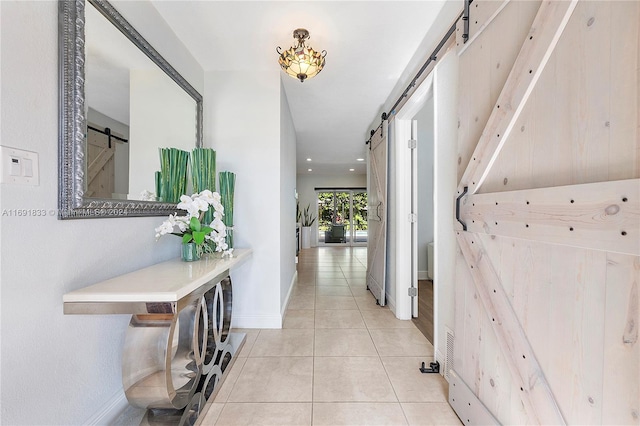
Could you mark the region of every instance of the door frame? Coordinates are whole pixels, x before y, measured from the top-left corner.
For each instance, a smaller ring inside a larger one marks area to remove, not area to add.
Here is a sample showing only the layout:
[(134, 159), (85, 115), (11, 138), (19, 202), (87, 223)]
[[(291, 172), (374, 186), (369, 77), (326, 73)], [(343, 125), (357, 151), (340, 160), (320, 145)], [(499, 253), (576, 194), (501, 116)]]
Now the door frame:
[[(396, 195), (395, 204), (396, 213), (395, 218), (395, 245), (396, 249), (395, 262), (395, 314), (398, 319), (407, 320), (412, 319), (412, 299), (409, 295), (409, 287), (417, 287), (417, 264), (414, 260), (417, 255), (414, 251), (414, 230), (416, 223), (411, 223), (410, 218), (411, 213), (417, 214), (417, 203), (415, 199), (416, 194), (414, 190), (417, 179), (417, 169), (412, 173), (412, 165), (416, 151), (409, 148), (408, 142), (412, 137), (412, 119), (424, 106), (433, 90), (433, 73), (430, 73), (425, 79), (415, 90), (402, 107), (395, 115), (395, 121), (392, 146), (395, 151), (395, 168), (397, 175), (394, 190)], [(434, 329), (437, 327), (434, 303)], [(436, 289), (436, 279), (434, 275), (434, 298)], [(416, 211), (412, 211), (412, 206), (415, 206)], [(437, 250), (434, 242), (434, 250)]]

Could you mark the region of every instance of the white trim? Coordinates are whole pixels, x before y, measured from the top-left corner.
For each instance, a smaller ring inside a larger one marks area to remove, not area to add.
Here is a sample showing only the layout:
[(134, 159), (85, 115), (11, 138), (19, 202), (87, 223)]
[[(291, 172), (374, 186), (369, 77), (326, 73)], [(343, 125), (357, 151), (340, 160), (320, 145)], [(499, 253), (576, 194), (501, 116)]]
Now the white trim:
[(129, 404), (123, 389), (121, 387), (106, 403), (104, 406), (89, 419), (82, 424), (87, 425), (100, 425), (113, 424), (118, 417), (129, 405)]
[(282, 307), (281, 310), (281, 316), (284, 321), (284, 315), (289, 303), (293, 288), (297, 283), (298, 278), (298, 274), (297, 270), (296, 270), (292, 278), (288, 292)]
[(428, 99), (433, 87), (433, 71), (424, 80), (415, 90), (411, 96), (397, 113), (395, 117), (395, 132), (394, 137), (396, 141), (395, 161), (395, 169), (398, 173), (395, 186), (396, 196), (395, 203), (396, 213), (395, 217), (396, 231), (394, 237), (396, 241), (395, 270), (395, 286), (396, 318), (404, 320), (411, 319), (411, 311), (412, 301), (408, 293), (408, 289), (412, 281), (412, 228), (408, 218), (411, 211), (411, 182), (412, 178), (411, 171), (412, 151), (408, 148), (406, 143), (412, 136), (411, 131), (412, 119), (421, 109)]
[(269, 315), (265, 314), (262, 315), (258, 314), (239, 315), (235, 314), (232, 317), (232, 328), (247, 328), (270, 329), (280, 329), (282, 326), (282, 314), (273, 314)]
[(445, 368), (445, 357), (441, 351), (437, 350), (435, 353), (435, 361), (437, 361), (440, 365), (440, 369), (439, 374), (444, 377), (445, 377), (445, 381), (446, 380), (444, 368)]

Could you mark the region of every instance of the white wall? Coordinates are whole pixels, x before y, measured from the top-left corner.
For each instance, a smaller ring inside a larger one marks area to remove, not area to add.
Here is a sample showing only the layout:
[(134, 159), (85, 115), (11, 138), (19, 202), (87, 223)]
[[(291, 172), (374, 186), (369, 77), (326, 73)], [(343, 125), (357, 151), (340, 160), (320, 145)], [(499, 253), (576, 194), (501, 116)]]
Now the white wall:
[[(154, 230), (162, 218), (95, 219), (59, 221), (54, 214), (43, 217), (4, 217), (0, 223), (2, 236), (0, 264), (2, 288), (1, 307), (1, 423), (9, 425), (28, 424), (84, 424), (110, 401), (122, 400), (121, 357), (124, 334), (130, 318), (125, 315), (99, 316), (63, 316), (62, 295), (69, 291), (177, 256), (180, 242), (177, 238), (167, 238), (155, 243)], [(57, 2), (17, 2), (1, 1), (0, 5), (1, 101), (1, 144), (38, 152), (40, 161), (40, 186), (19, 186), (3, 185), (0, 197), (3, 209), (56, 209), (58, 188), (58, 53)], [(147, 13), (148, 2), (135, 2), (127, 7), (140, 13), (130, 20), (140, 26), (151, 43), (162, 47), (161, 53), (187, 76), (200, 75), (199, 81), (190, 81), (201, 91), (202, 70), (173, 34), (155, 32), (165, 24), (156, 21), (157, 14)]]
[(443, 56), (434, 73), (434, 93), (433, 100), (434, 106), (435, 140), (434, 195), (434, 208), (436, 213), (434, 235), (435, 248), (434, 257), (435, 268), (434, 287), (434, 314), (436, 318), (434, 336), (437, 359), (444, 365), (444, 353), (446, 349), (446, 337), (445, 326), (454, 329), (454, 292), (456, 249), (457, 245), (454, 231), (455, 211), (455, 200), (457, 193), (458, 92), (458, 58), (455, 49)]
[(280, 259), (281, 271), (280, 294), (280, 306), (281, 312), (285, 309), (292, 286), (292, 279), (296, 273), (295, 263), (296, 251), (296, 201), (295, 197), (296, 187), (296, 134), (287, 98), (281, 80), (280, 83), (280, 191), (280, 226), (281, 246)]
[(426, 273), (428, 268), (427, 261), (427, 246), (429, 242), (433, 241), (434, 229), (433, 193), (434, 141), (434, 111), (433, 98), (429, 98), (423, 108), (413, 117), (417, 122), (418, 135), (417, 136), (417, 164), (418, 232), (418, 240), (417, 247), (418, 273), (419, 279), (426, 279)]
[[(285, 231), (281, 214), (290, 214), (288, 207), (283, 207), (282, 194), (294, 194), (292, 182), (282, 182), (280, 168), (296, 166), (282, 164), (280, 121), (281, 101), (280, 72), (277, 67), (262, 71), (210, 71), (205, 73), (205, 145), (213, 147), (217, 152), (218, 171), (228, 170), (236, 173), (234, 217), (234, 242), (237, 247), (249, 247), (253, 249), (252, 261), (239, 269), (235, 277), (233, 326), (256, 328), (280, 328), (282, 319), (280, 311), (282, 282), (291, 280), (293, 276), (285, 276), (281, 261), (282, 245), (284, 236), (291, 228), (295, 231), (295, 209), (290, 223)], [(291, 234), (291, 244), (295, 248), (295, 234)], [(296, 258), (291, 255), (290, 262), (294, 264)]]
[(152, 70), (131, 70), (130, 75), (130, 150), (129, 193), (133, 199), (138, 198), (143, 190), (155, 192), (155, 172), (161, 170), (158, 148), (176, 148), (190, 152), (195, 146), (196, 138), (196, 102), (160, 69)]
[(315, 190), (316, 187), (329, 188), (337, 188), (337, 189), (358, 187), (359, 188), (366, 188), (367, 184), (366, 179), (366, 175), (354, 174), (332, 175), (316, 174), (307, 171), (297, 174), (297, 191), (299, 195), (299, 205), (301, 210), (310, 205), (310, 210), (316, 218), (311, 230), (312, 235), (311, 242), (312, 246), (317, 246), (318, 242), (317, 211), (317, 198)]

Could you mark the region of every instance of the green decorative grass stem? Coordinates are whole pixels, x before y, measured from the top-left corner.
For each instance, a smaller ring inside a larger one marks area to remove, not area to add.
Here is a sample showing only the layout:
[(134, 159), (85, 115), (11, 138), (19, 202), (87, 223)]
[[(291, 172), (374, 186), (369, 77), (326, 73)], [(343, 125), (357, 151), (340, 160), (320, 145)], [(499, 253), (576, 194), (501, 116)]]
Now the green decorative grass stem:
[[(192, 181), (194, 193), (198, 193), (207, 189), (213, 192), (216, 192), (216, 151), (210, 148), (196, 148), (192, 151), (191, 160), (191, 165)], [(214, 209), (211, 205), (203, 219), (203, 223), (208, 224), (212, 223)]]
[(162, 201), (162, 175), (160, 171), (156, 171), (155, 174), (155, 188), (156, 198), (158, 201)]
[[(221, 202), (224, 208), (224, 214), (223, 221), (228, 228), (233, 228), (233, 211), (234, 197), (235, 181), (236, 177), (235, 173), (224, 171), (219, 173), (220, 188)], [(226, 241), (230, 249), (233, 248), (233, 229), (228, 229), (227, 234)]]
[(189, 152), (173, 148), (159, 148), (161, 167), (161, 187), (162, 201), (170, 203), (178, 203), (180, 196), (186, 193), (187, 187), (187, 171), (189, 159)]

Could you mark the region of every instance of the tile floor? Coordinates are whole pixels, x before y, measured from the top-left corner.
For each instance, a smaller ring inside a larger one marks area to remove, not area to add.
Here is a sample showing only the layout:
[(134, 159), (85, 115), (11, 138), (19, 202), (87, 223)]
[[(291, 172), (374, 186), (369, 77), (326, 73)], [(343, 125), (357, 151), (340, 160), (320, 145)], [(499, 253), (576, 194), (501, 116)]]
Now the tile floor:
[(298, 269), (298, 282), (292, 292), (282, 329), (245, 329), (247, 339), (225, 382), (204, 417), (203, 425), (460, 425), (459, 420), (447, 402), (447, 382), (438, 374), (423, 375), (418, 371), (419, 363), (433, 361), (433, 347), (410, 321), (400, 321), (386, 308), (379, 307), (365, 285), (366, 247), (319, 247), (300, 251)]

